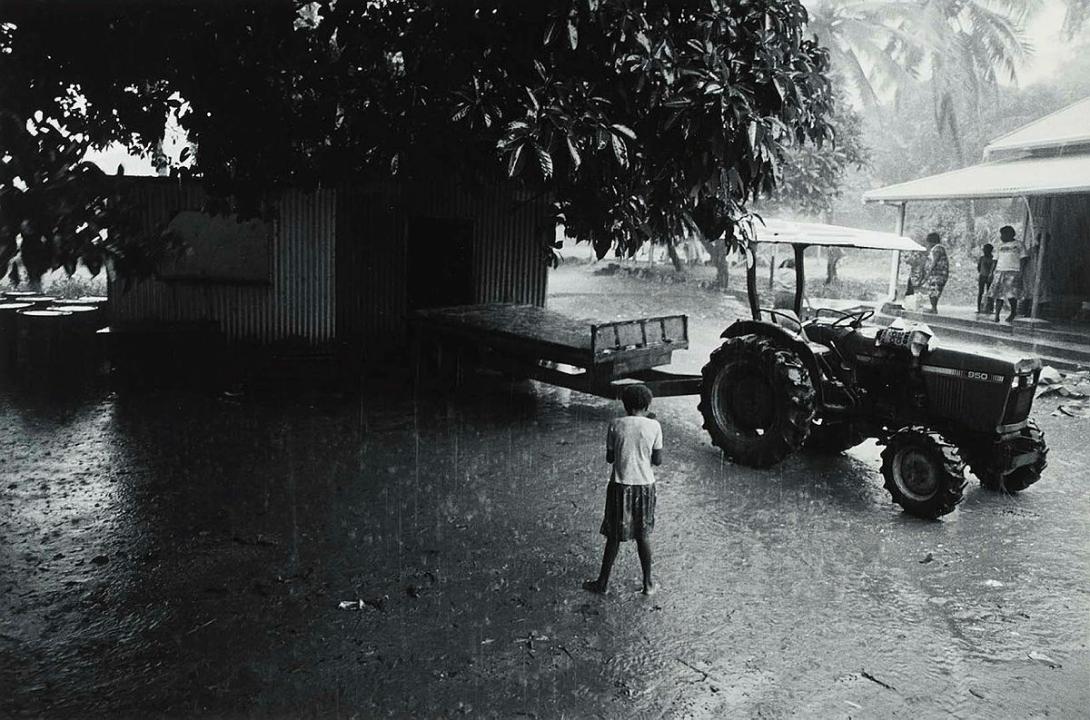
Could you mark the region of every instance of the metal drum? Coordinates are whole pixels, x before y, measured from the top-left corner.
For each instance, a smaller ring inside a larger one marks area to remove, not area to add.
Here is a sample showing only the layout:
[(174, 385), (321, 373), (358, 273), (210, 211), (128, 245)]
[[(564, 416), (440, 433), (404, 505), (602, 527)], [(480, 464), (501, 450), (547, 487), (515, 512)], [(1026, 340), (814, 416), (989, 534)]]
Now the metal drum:
[(68, 340), (70, 348), (74, 355), (73, 366), (89, 371), (97, 369), (101, 363), (101, 354), (99, 350), (96, 333), (104, 324), (101, 310), (94, 305), (76, 304), (66, 304), (62, 305), (58, 303), (45, 309), (70, 313), (72, 317), (69, 329), (71, 336)]
[(109, 300), (107, 296), (82, 296), (77, 299), (81, 305), (93, 305), (99, 308), (101, 311), (100, 315), (103, 325), (109, 324)]
[(16, 313), (20, 310), (32, 309), (32, 305), (28, 303), (10, 302), (1, 302), (0, 307), (0, 378), (10, 377), (14, 372), (16, 360), (17, 334)]
[(20, 373), (33, 374), (45, 371), (65, 371), (71, 367), (76, 357), (73, 346), (74, 314), (66, 311), (41, 309), (16, 310), (16, 323), (18, 338), (16, 361), (17, 369)]
[(55, 302), (56, 298), (54, 296), (35, 294), (21, 296), (15, 301), (27, 303), (31, 303), (35, 309), (44, 309), (51, 305)]

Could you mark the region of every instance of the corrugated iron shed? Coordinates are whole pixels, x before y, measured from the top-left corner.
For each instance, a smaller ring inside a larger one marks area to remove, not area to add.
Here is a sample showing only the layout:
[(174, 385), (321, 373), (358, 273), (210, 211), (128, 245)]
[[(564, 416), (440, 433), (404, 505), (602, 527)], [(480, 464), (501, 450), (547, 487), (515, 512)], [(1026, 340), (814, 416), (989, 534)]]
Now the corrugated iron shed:
[[(443, 263), (449, 238), (413, 235), (415, 223), (449, 220), (469, 234), (468, 258), (463, 258), (472, 286), (472, 302), (515, 302), (544, 305), (547, 274), (543, 249), (554, 233), (550, 204), (545, 197), (531, 196), (511, 186), (482, 185), (469, 187), (439, 181), (409, 186), (392, 183), (356, 188), (283, 191), (270, 205), (274, 208), (269, 244), (269, 283), (245, 284), (220, 281), (191, 282), (151, 279), (136, 283), (128, 293), (112, 282), (110, 290), (114, 321), (217, 321), (229, 340), (262, 346), (291, 341), (323, 354), (336, 350), (372, 360), (404, 344), (409, 307), (408, 288), (414, 268), (430, 263)], [(133, 184), (134, 197), (143, 209), (142, 223), (149, 229), (163, 227), (178, 211), (200, 209), (205, 199), (198, 184), (148, 178)]]

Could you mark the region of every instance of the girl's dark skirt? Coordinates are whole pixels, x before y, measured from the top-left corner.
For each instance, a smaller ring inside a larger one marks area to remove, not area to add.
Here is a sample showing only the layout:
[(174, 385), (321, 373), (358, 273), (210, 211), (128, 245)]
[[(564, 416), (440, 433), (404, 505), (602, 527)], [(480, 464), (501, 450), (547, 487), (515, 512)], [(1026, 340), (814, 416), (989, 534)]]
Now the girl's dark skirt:
[(629, 485), (612, 482), (608, 484), (604, 516), (600, 531), (608, 540), (625, 541), (645, 538), (653, 532), (656, 500), (655, 485)]

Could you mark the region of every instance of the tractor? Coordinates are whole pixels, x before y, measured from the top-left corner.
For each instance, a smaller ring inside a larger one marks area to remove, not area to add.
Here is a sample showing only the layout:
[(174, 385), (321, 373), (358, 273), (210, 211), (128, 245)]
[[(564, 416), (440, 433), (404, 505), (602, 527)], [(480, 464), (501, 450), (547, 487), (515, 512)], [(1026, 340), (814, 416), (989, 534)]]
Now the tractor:
[(733, 461), (750, 467), (771, 467), (801, 448), (836, 454), (873, 437), (883, 446), (881, 473), (892, 500), (912, 515), (934, 519), (952, 512), (962, 499), (967, 466), (986, 488), (1014, 494), (1037, 482), (1046, 465), (1047, 449), (1042, 431), (1029, 417), (1042, 365), (1040, 359), (942, 346), (927, 325), (897, 319), (884, 328), (867, 323), (875, 311), (865, 306), (842, 310), (821, 308), (804, 312), (805, 250), (807, 246), (835, 246), (902, 251), (924, 249), (910, 239), (887, 233), (824, 234), (797, 232), (804, 224), (793, 224), (795, 232), (765, 232), (758, 244), (785, 244), (793, 248), (795, 288), (793, 307), (765, 308), (758, 303), (755, 243), (748, 248), (747, 289), (751, 318), (736, 321), (721, 334), (723, 341), (703, 368), (699, 408), (714, 445)]

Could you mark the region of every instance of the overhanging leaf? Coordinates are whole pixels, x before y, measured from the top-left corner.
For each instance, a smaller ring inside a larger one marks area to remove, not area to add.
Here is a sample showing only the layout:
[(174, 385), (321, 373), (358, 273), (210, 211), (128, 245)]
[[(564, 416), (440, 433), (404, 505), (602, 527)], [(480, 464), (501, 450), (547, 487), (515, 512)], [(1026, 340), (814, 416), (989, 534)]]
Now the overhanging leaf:
[(622, 124), (615, 123), (611, 125), (611, 129), (616, 133), (623, 135), (631, 140), (636, 140), (636, 133), (628, 127)]
[(628, 168), (628, 151), (625, 143), (621, 136), (613, 133), (610, 138), (613, 152), (617, 163), (623, 168)]
[(572, 164), (572, 172), (577, 171), (582, 161), (577, 148), (571, 138), (566, 138), (565, 141)]
[(508, 176), (513, 178), (520, 172), (524, 162), (524, 151), (527, 144), (523, 143), (515, 147), (508, 157), (507, 170)]
[(546, 179), (551, 178), (553, 173), (553, 162), (550, 154), (545, 148), (535, 145), (534, 150), (542, 176)]

